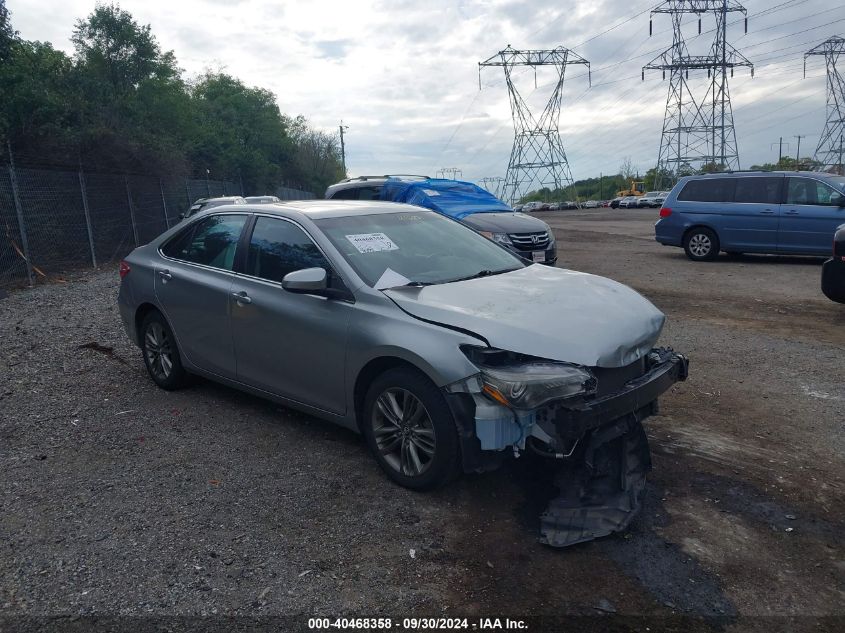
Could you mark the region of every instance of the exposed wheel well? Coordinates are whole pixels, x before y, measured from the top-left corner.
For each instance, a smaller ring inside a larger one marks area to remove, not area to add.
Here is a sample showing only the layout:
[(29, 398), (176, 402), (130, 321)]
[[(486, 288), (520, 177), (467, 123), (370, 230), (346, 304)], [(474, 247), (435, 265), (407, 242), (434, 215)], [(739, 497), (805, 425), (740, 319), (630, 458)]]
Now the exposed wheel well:
[(698, 224), (690, 227), (685, 230), (682, 237), (682, 244), (686, 239), (689, 234), (696, 229), (706, 229), (712, 232), (716, 235), (717, 239), (720, 239), (717, 231), (713, 227), (706, 225), (702, 224)]
[(150, 303), (143, 303), (136, 309), (134, 324), (136, 336), (140, 346), (141, 342), (141, 333), (140, 331), (141, 325), (148, 314), (155, 311), (159, 311), (157, 307)]
[(356, 423), (360, 431), (364, 402), (368, 388), (376, 377), (389, 370), (400, 367), (407, 367), (426, 376), (426, 374), (413, 364), (405, 360), (395, 357), (381, 357), (369, 361), (362, 369), (356, 378), (353, 395), (354, 399), (354, 410)]

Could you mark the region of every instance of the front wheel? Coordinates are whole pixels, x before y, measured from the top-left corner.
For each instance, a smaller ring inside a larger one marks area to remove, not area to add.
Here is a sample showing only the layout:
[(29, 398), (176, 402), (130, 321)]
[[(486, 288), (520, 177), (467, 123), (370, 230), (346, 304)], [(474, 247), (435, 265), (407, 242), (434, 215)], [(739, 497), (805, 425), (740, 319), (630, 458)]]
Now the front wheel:
[(459, 472), (460, 456), (456, 426), (451, 412), (442, 394), (427, 377), (411, 369), (400, 368), (387, 371), (376, 379), (370, 387), (365, 400), (361, 427), (369, 447), (379, 465), (392, 480), (406, 488), (421, 490), (436, 488), (446, 483)]
[(712, 261), (716, 259), (719, 253), (719, 241), (715, 232), (705, 227), (697, 227), (689, 231), (685, 236), (683, 245), (688, 258), (694, 261)]

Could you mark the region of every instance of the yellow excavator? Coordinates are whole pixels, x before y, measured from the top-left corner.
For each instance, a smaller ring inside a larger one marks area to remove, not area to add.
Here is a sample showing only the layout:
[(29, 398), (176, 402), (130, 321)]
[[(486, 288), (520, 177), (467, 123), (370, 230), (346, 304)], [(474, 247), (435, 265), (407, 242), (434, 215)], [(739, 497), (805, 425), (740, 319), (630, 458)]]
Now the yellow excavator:
[(616, 197), (636, 196), (638, 197), (644, 195), (645, 191), (644, 181), (640, 181), (630, 180), (630, 188), (625, 190), (621, 190), (616, 193)]

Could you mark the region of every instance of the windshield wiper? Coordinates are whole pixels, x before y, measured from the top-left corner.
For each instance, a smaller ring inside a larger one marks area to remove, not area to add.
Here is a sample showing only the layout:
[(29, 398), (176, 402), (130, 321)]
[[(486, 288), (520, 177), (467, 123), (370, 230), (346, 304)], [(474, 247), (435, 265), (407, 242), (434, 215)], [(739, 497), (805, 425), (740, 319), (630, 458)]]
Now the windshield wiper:
[(496, 275), (514, 271), (519, 269), (515, 268), (506, 268), (494, 271), (488, 269), (484, 269), (472, 275), (451, 280), (445, 283), (450, 283), (462, 281), (484, 277)]

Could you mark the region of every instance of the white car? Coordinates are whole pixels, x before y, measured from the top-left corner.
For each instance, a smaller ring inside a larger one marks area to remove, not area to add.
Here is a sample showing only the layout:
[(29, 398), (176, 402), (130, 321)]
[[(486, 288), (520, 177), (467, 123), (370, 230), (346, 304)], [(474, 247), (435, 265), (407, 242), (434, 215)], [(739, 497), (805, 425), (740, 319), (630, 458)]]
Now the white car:
[(661, 205), (665, 197), (661, 191), (654, 191), (646, 193), (637, 200), (637, 207), (641, 208), (648, 207), (657, 207)]
[(544, 203), (539, 201), (533, 201), (525, 204), (522, 209), (523, 212), (530, 212), (539, 210), (543, 208)]

